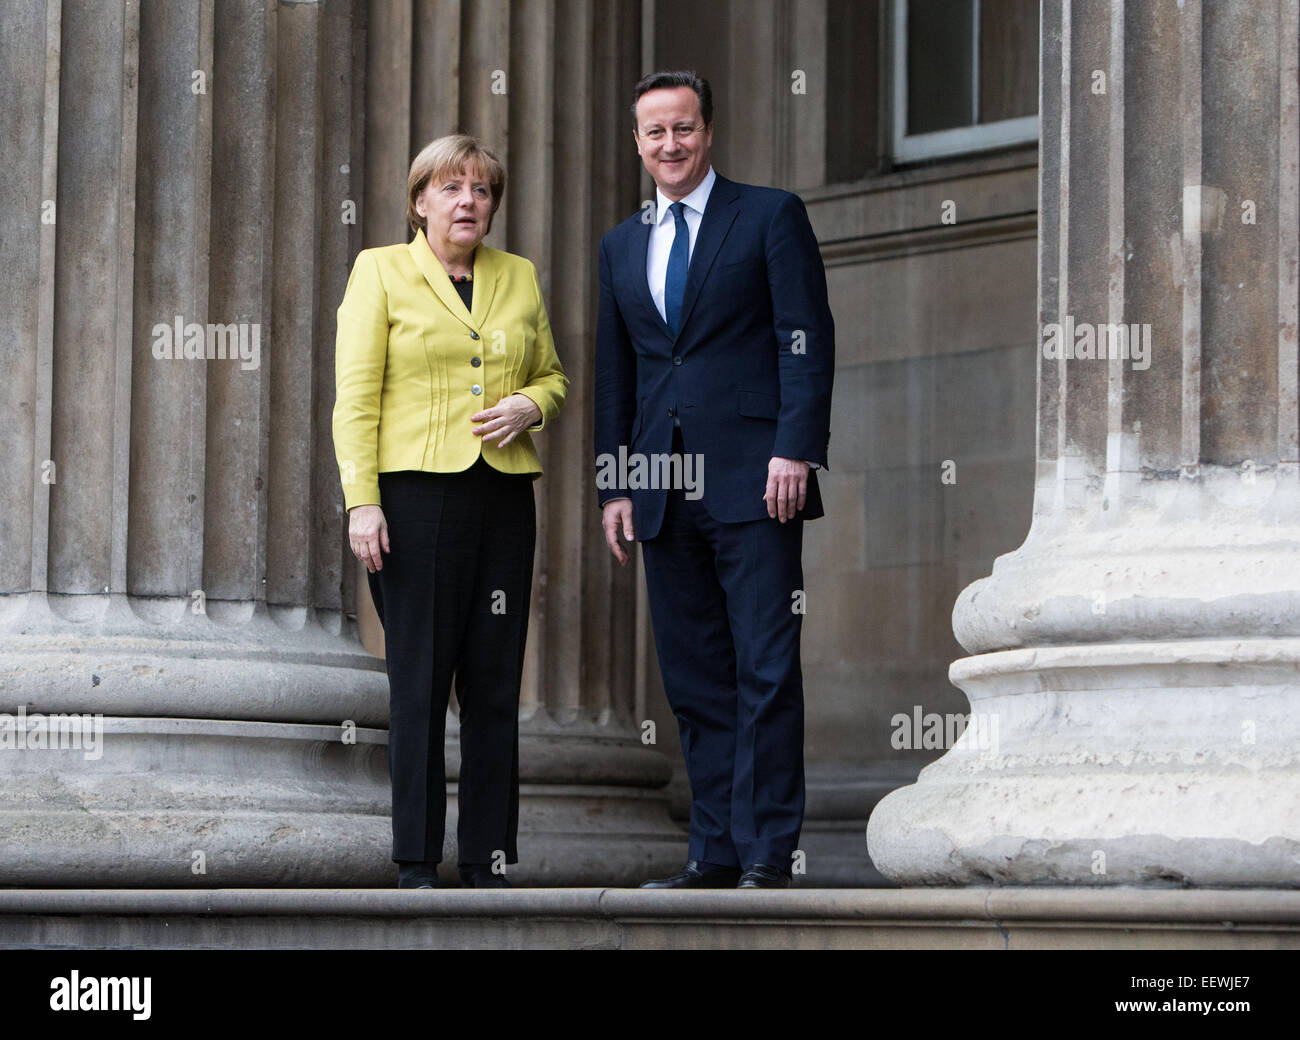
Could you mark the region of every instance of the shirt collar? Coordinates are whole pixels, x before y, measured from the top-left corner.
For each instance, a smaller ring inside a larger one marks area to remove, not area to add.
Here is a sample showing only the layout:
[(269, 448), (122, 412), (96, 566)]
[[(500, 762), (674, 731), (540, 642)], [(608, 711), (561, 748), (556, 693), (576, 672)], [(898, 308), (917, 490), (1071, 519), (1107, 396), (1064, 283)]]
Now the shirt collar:
[[(702, 215), (704, 211), (712, 188), (717, 178), (716, 173), (710, 165), (705, 177), (695, 189), (681, 200), (686, 208), (694, 210)], [(657, 223), (662, 223), (667, 218), (671, 216), (669, 208), (674, 200), (669, 199), (660, 189), (656, 187), (657, 207)]]

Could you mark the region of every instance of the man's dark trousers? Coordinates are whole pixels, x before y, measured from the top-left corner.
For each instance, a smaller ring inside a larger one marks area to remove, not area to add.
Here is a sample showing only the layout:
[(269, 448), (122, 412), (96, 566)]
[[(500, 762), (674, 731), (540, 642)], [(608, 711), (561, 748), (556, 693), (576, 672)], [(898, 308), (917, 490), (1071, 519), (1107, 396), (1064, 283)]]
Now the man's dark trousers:
[(803, 703), (799, 648), (802, 613), (802, 518), (781, 523), (769, 518), (740, 523), (719, 523), (710, 517), (699, 499), (692, 500), (681, 490), (670, 490), (660, 533), (641, 544), (657, 651), (665, 689), (678, 724), (692, 795), (688, 858), (718, 865), (770, 864), (788, 872), (798, 842), (804, 806)]

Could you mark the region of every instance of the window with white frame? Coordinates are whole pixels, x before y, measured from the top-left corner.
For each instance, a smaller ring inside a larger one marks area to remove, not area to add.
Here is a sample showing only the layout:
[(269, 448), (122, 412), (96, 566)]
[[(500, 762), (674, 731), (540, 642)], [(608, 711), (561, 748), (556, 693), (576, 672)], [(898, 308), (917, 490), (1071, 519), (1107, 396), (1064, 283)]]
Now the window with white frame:
[(893, 0), (893, 157), (896, 162), (908, 162), (1036, 142), (1039, 133), (1038, 102), (1039, 0)]

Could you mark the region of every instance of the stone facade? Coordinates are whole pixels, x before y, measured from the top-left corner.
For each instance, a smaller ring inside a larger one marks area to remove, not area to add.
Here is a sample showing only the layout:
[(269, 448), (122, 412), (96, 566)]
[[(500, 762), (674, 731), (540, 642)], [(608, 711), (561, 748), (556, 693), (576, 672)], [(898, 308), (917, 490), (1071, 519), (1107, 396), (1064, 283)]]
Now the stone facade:
[[(2, 411), (13, 431), (0, 465), (8, 493), (0, 531), (0, 711), (102, 715), (103, 752), (0, 753), (0, 883), (90, 885), (390, 884), (382, 645), (349, 552), (330, 435), (335, 310), (357, 249), (406, 239), (402, 197), (410, 156), (431, 137), (464, 128), (501, 153), (511, 180), (489, 242), (537, 263), (559, 351), (573, 384), (565, 414), (543, 435), (537, 567), (523, 706), (520, 882), (625, 884), (677, 864), (684, 852), (685, 787), (673, 722), (659, 685), (638, 568), (618, 569), (601, 542), (588, 446), (598, 236), (652, 194), (631, 142), (630, 88), (649, 68), (696, 66), (716, 88), (714, 165), (729, 178), (799, 191), (823, 246), (839, 345), (825, 519), (808, 527), (805, 663), (809, 792), (804, 885), (880, 883), (862, 844), (873, 805), (936, 755), (926, 747), (895, 748), (896, 717), (966, 710), (944, 673), (960, 650), (949, 624), (953, 599), (1029, 528), (1033, 500), (1037, 149), (1032, 143), (895, 170), (888, 161), (888, 46), (899, 5), (851, 0), (415, 0), (282, 3), (248, 0), (84, 4), (23, 0), (1, 16), (0, 59), (10, 90), (0, 116), (16, 158), (0, 189)], [(186, 326), (246, 326), (244, 358), (185, 359)], [(657, 744), (643, 745), (644, 721), (656, 722)]]

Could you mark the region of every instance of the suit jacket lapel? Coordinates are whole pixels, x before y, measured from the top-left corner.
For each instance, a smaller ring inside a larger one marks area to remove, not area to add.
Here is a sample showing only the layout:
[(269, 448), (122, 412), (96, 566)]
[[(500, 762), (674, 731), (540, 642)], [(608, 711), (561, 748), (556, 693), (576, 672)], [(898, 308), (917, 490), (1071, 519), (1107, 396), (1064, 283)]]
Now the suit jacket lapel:
[(648, 310), (651, 319), (667, 339), (672, 340), (673, 333), (656, 306), (650, 290), (647, 274), (648, 252), (651, 235), (654, 225), (642, 221), (629, 237), (630, 241), (630, 251), (629, 264), (638, 290), (637, 294), (642, 306)]
[(697, 235), (687, 275), (678, 334), (685, 328), (692, 310), (716, 255), (739, 211), (736, 202), (741, 195), (736, 184), (718, 175), (709, 196)]
[[(497, 262), (497, 251), (480, 243), (475, 252), (471, 317), (475, 327), (482, 327), (486, 321), (497, 287), (497, 282), (500, 266)], [(453, 291), (459, 301), (459, 294)]]
[(421, 228), (407, 247), (416, 265), (437, 297), (451, 315), (471, 329), (481, 324), (488, 311), (495, 291), (496, 267), (491, 251), (480, 244), (475, 253), (474, 273), (473, 316), (467, 309), (445, 270), (428, 245), (424, 232)]

